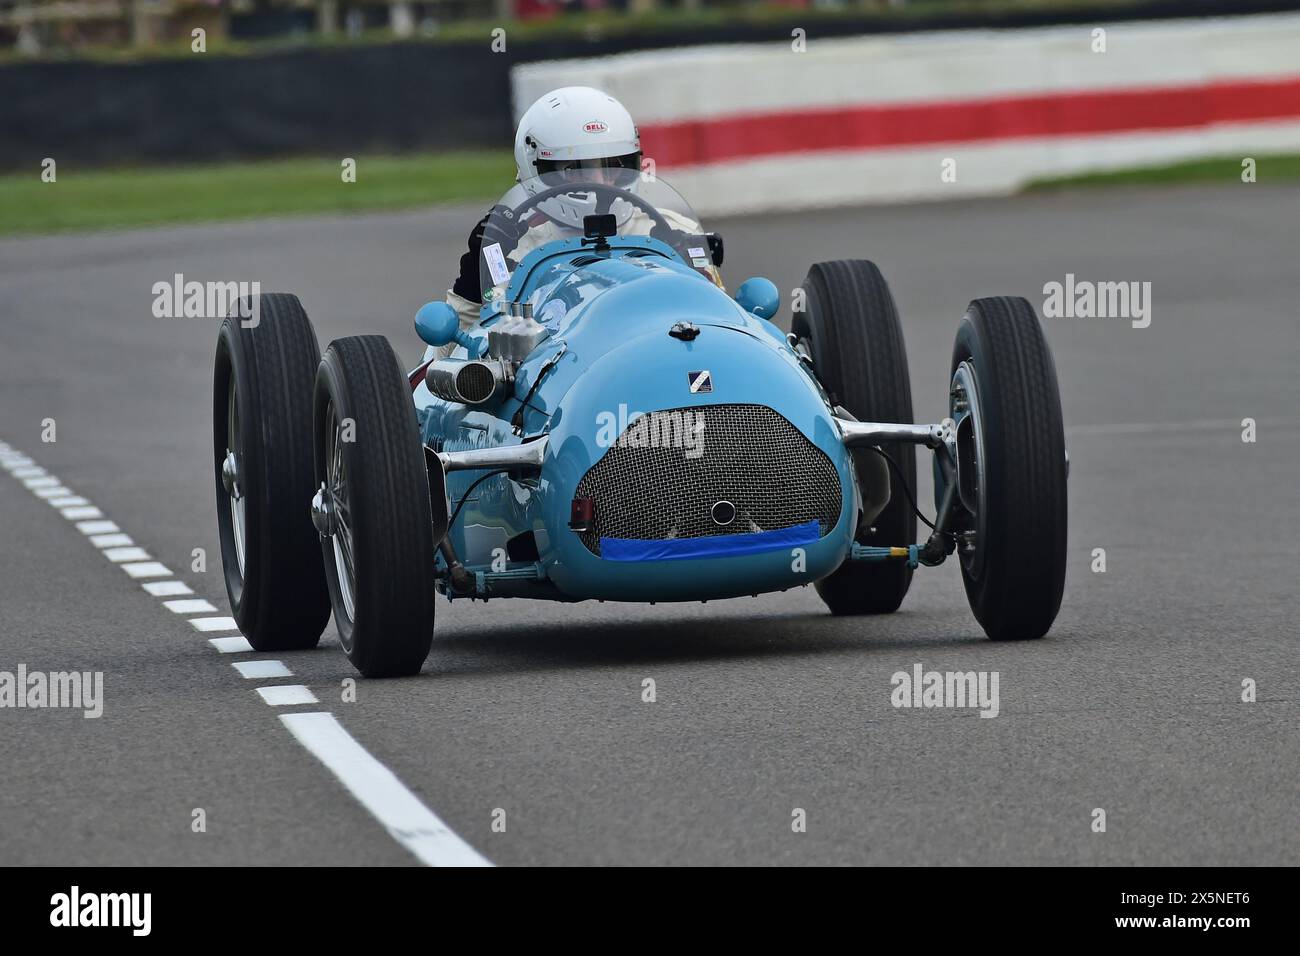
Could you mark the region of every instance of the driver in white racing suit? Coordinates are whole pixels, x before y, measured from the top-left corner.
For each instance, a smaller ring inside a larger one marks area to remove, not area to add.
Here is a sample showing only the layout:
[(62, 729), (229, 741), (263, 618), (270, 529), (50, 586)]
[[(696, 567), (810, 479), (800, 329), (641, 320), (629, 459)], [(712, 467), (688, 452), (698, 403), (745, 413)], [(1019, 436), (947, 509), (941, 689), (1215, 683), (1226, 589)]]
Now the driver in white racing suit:
[[(613, 97), (589, 87), (564, 87), (545, 94), (524, 113), (517, 130), (514, 148), (519, 186), (509, 195), (525, 202), (529, 196), (570, 177), (575, 183), (575, 192), (543, 201), (527, 222), (527, 229), (509, 254), (519, 262), (527, 252), (549, 242), (582, 234), (583, 216), (596, 211), (597, 201), (593, 193), (582, 193), (580, 184), (587, 181), (633, 191), (643, 165), (638, 131), (628, 111)], [(446, 297), (459, 316), (462, 330), (477, 323), (482, 300), (480, 258), (484, 229), (493, 214), (491, 210), (470, 234), (467, 252), (461, 257), (460, 271)], [(620, 235), (648, 235), (655, 224), (650, 216), (628, 202), (617, 229)], [(697, 235), (699, 224), (675, 210), (659, 209), (660, 214), (674, 230)], [(454, 344), (439, 351), (448, 355)]]

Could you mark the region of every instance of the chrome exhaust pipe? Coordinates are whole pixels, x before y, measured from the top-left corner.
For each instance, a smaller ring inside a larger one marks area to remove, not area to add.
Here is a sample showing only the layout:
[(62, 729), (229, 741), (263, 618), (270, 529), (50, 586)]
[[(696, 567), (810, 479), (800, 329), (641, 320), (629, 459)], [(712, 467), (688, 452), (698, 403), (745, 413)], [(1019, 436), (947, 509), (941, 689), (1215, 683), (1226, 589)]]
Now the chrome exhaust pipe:
[(435, 454), (445, 473), (454, 471), (501, 468), (526, 472), (539, 472), (543, 464), (549, 436), (544, 435), (539, 438), (519, 444), (451, 452), (439, 452)]
[(513, 373), (501, 360), (444, 358), (430, 363), (425, 375), (425, 382), (430, 392), (445, 401), (468, 405), (481, 405), (504, 393), (513, 382)]

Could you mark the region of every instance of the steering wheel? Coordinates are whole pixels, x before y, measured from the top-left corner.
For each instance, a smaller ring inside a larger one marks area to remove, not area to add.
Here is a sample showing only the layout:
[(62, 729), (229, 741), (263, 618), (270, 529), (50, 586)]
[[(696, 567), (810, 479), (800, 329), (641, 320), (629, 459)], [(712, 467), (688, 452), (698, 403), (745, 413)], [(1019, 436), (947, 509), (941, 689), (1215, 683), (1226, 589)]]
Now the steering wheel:
[[(608, 210), (617, 199), (625, 200), (646, 214), (653, 223), (649, 236), (665, 242), (682, 256), (683, 252), (671, 238), (677, 232), (654, 206), (633, 192), (604, 184), (588, 182), (555, 185), (532, 196), (519, 205), (489, 218), (483, 234), (483, 243), (499, 242), (504, 252), (512, 250), (526, 231), (526, 227), (519, 228), (524, 214), (536, 208), (543, 202), (556, 196), (580, 191), (593, 193), (596, 198), (596, 210), (598, 215)], [(502, 218), (514, 222), (517, 228), (513, 236), (499, 223)]]

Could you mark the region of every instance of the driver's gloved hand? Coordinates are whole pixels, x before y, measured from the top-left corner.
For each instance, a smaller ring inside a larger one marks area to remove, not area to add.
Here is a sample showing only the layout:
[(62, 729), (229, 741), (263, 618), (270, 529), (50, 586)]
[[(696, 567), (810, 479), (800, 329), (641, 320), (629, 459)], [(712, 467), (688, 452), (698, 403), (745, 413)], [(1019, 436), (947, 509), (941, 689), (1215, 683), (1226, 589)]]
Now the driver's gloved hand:
[(511, 207), (504, 205), (496, 205), (489, 211), (488, 218), (492, 219), (495, 227), (505, 234), (502, 239), (503, 252), (508, 253), (514, 249), (520, 240), (527, 232), (529, 228), (527, 221), (515, 219)]
[(480, 304), (482, 296), (480, 282), (479, 261), (484, 230), (493, 213), (493, 209), (476, 224), (469, 237), (467, 251), (461, 256), (459, 273), (452, 286), (452, 292), (463, 299)]
[(670, 227), (655, 223), (651, 228), (649, 233), (650, 237), (666, 243), (675, 248), (680, 237), (686, 234)]
[(480, 256), (486, 227), (491, 220), (497, 233), (504, 231), (504, 235), (496, 235), (493, 241), (500, 241), (505, 254), (512, 252), (528, 228), (527, 223), (508, 220), (503, 213), (511, 212), (509, 206), (496, 205), (476, 225), (469, 236), (467, 250), (460, 259), (460, 269), (452, 287), (452, 292), (469, 302), (481, 303), (482, 295), (480, 284)]

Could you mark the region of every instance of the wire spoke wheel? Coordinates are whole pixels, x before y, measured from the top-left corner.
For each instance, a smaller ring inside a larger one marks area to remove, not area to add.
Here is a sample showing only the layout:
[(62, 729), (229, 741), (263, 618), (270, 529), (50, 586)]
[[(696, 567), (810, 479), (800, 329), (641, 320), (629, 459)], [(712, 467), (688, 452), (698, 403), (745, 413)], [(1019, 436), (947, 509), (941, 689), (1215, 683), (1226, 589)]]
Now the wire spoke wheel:
[[(913, 422), (908, 366), (899, 313), (887, 284), (876, 265), (863, 259), (814, 263), (801, 286), (807, 294), (805, 309), (793, 315), (792, 332), (809, 350), (817, 377), (833, 402), (861, 421)], [(890, 547), (910, 545), (916, 540), (916, 516), (911, 501), (916, 482), (916, 451), (913, 445), (886, 443), (882, 447), (899, 473), (897, 487), (892, 487), (886, 459), (862, 449), (853, 456), (862, 496), (874, 499), (873, 514), (864, 514), (854, 539), (863, 544)], [(859, 563), (846, 561), (837, 571), (817, 582), (815, 588), (834, 614), (888, 614), (898, 609), (910, 586), (912, 571), (905, 562)]]
[(315, 495), (311, 511), (317, 529), (339, 640), (352, 663), (368, 678), (418, 674), (430, 649), (434, 622), (435, 554), (427, 472), (409, 384), (389, 344), (382, 336), (348, 336), (332, 342), (318, 368), (313, 398)]
[(307, 506), (313, 493), (312, 396), (320, 355), (315, 333), (297, 297), (281, 293), (264, 293), (253, 304), (261, 320), (248, 326), (235, 314), (225, 319), (219, 332), (214, 365), (211, 446), (222, 572), (234, 619), (252, 647), (259, 652), (313, 648), (329, 620), (330, 605), (319, 541)]
[(1060, 608), (1065, 578), (1068, 516), (1066, 456), (1058, 384), (1052, 355), (1033, 305), (1018, 296), (974, 299), (960, 322), (953, 351), (950, 408), (957, 426), (958, 492), (961, 505), (959, 548), (962, 577), (972, 611), (989, 637), (996, 640), (1033, 640), (1047, 634)]
[(330, 537), (334, 562), (333, 569), (343, 607), (349, 621), (355, 620), (356, 573), (350, 511), (346, 495), (345, 467), (343, 453), (342, 428), (335, 405), (330, 402), (327, 425), (329, 474), (328, 496), (333, 515), (333, 530)]
[(958, 532), (958, 557), (967, 573), (977, 578), (982, 570), (983, 552), (978, 545), (986, 536), (988, 482), (985, 471), (984, 424), (978, 385), (974, 369), (969, 361), (962, 361), (953, 375), (950, 390), (950, 416), (955, 424), (957, 440), (958, 490), (964, 529)]
[(231, 517), (231, 524), (238, 569), (241, 578), (245, 576), (246, 560), (246, 506), (239, 465), (243, 458), (240, 440), (240, 425), (237, 387), (229, 388), (228, 415), (228, 432), (226, 458), (223, 464), (223, 477), (227, 482), (226, 486)]

